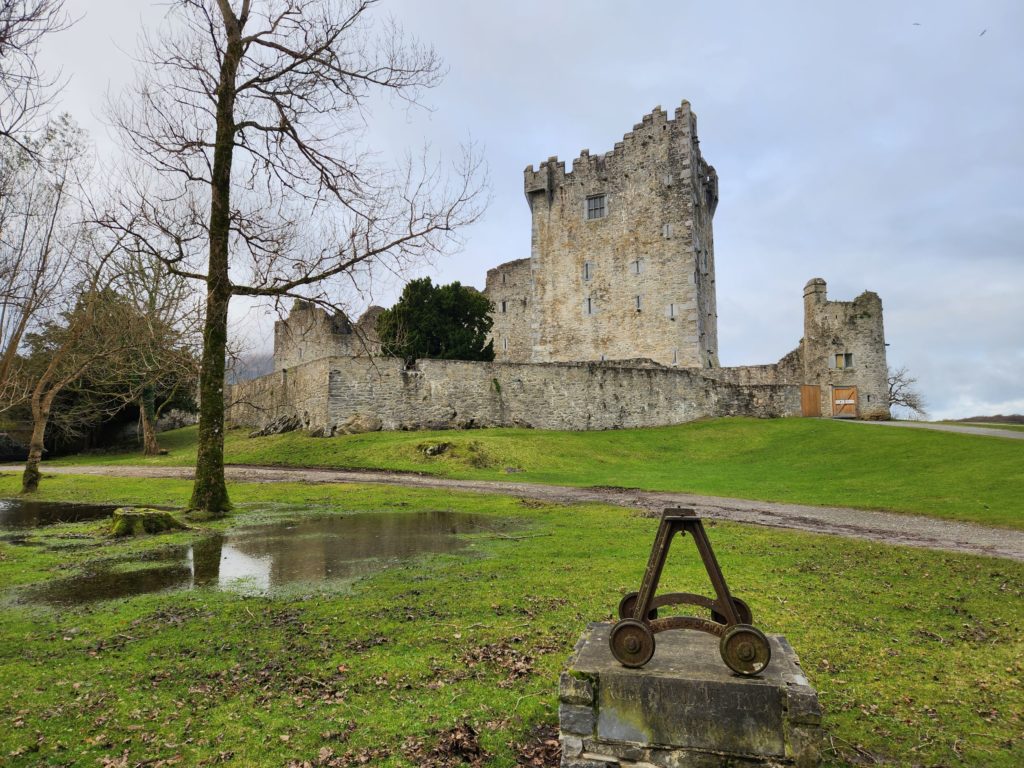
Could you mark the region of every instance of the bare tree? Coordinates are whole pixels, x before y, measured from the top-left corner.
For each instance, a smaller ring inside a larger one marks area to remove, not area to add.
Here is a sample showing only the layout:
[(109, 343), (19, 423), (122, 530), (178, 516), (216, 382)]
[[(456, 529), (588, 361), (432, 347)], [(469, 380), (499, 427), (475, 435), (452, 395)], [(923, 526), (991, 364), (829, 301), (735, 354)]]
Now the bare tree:
[(903, 407), (909, 410), (914, 414), (921, 417), (927, 417), (925, 400), (917, 388), (917, 379), (911, 376), (906, 366), (895, 369), (889, 368), (887, 377), (888, 387), (888, 399), (890, 407), (895, 406)]
[(31, 389), (19, 372), (19, 354), (25, 335), (53, 314), (68, 287), (67, 276), (75, 255), (81, 230), (77, 223), (79, 212), (77, 201), (89, 162), (84, 134), (66, 115), (49, 124), (42, 136), (26, 139), (26, 145), (0, 144), (0, 412), (25, 400)]
[(22, 478), (22, 491), (28, 494), (37, 490), (41, 476), (39, 465), (42, 457), (46, 432), (57, 396), (75, 382), (86, 381), (92, 394), (99, 394), (99, 400), (109, 399), (106, 394), (115, 392), (128, 369), (126, 365), (139, 342), (137, 316), (130, 304), (118, 298), (116, 291), (108, 287), (113, 277), (110, 271), (111, 249), (104, 253), (92, 252), (75, 263), (77, 292), (69, 299), (74, 302), (60, 317), (45, 324), (44, 333), (36, 334), (36, 350), (29, 360), (29, 371), (33, 382), (29, 401), (31, 410), (32, 428), (26, 465)]
[(0, 0), (0, 138), (28, 147), (20, 136), (29, 128), (33, 121), (52, 102), (58, 78), (48, 77), (38, 69), (36, 60), (40, 43), (46, 35), (67, 28), (69, 22), (64, 10), (64, 0)]
[(455, 230), (480, 215), (483, 179), (470, 152), (452, 175), (422, 157), (391, 168), (379, 162), (363, 143), (369, 99), (388, 95), (412, 104), (441, 79), (441, 63), (434, 51), (404, 34), (394, 23), (374, 24), (370, 12), (377, 0), (174, 0), (166, 34), (143, 39), (139, 82), (110, 112), (133, 156), (160, 175), (157, 183), (142, 187), (106, 220), (110, 227), (131, 233), (176, 274), (203, 282), (206, 288), (204, 340), (201, 368), (199, 446), (191, 508), (215, 516), (230, 508), (223, 473), (224, 378), (228, 307), (231, 296), (294, 297), (331, 307), (328, 284), (343, 278), (357, 285), (373, 267), (396, 269), (444, 250)]
[(128, 366), (136, 373), (132, 393), (139, 408), (139, 419), (144, 455), (154, 455), (162, 453), (156, 435), (156, 424), (161, 412), (184, 389), (192, 391), (198, 379), (201, 342), (202, 312), (195, 292), (187, 279), (171, 273), (163, 262), (135, 244), (124, 243), (120, 257), (123, 279), (119, 283), (120, 293), (138, 308), (139, 333), (143, 335), (135, 349), (135, 358)]

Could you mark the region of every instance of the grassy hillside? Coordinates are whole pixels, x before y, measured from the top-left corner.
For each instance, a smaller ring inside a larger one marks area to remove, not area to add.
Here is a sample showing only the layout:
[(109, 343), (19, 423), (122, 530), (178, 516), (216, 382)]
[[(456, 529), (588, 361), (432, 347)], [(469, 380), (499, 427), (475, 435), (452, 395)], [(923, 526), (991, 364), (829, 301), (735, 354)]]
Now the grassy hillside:
[[(457, 478), (496, 479), (587, 486), (615, 486), (826, 505), (837, 505), (910, 512), (1019, 528), (1024, 526), (1024, 445), (1018, 441), (924, 430), (881, 429), (812, 419), (762, 420), (736, 418), (712, 420), (665, 428), (596, 432), (561, 432), (513, 429), (430, 432), (387, 432), (322, 439), (311, 438), (302, 433), (251, 439), (241, 429), (227, 433), (226, 454), (228, 463), (404, 470)], [(161, 436), (171, 455), (145, 460), (136, 454), (83, 456), (59, 461), (63, 464), (94, 463), (191, 464), (196, 456), (194, 427)], [(427, 456), (426, 447), (448, 444), (440, 455)]]

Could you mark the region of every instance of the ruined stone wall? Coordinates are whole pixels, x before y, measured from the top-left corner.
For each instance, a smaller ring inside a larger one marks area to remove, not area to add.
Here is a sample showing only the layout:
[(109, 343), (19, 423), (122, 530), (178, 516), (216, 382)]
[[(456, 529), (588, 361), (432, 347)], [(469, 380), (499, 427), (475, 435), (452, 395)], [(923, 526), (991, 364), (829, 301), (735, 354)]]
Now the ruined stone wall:
[(739, 366), (709, 369), (703, 374), (718, 381), (740, 385), (772, 385), (793, 384), (798, 385), (804, 382), (804, 369), (801, 346), (786, 355), (777, 363), (765, 365)]
[(505, 362), (528, 362), (532, 354), (532, 342), (530, 313), (532, 309), (531, 301), (532, 287), (530, 263), (529, 259), (521, 259), (500, 265), (487, 272), (485, 294), (494, 306), (492, 314), (493, 325), (491, 334), (495, 353), (495, 360)]
[[(523, 426), (548, 429), (593, 430), (658, 426), (681, 423), (704, 417), (738, 415), (775, 417), (799, 415), (799, 387), (783, 385), (736, 385), (708, 379), (700, 369), (676, 369), (650, 365), (639, 367), (585, 363), (528, 364), (422, 360), (410, 371), (400, 359), (336, 357), (287, 371), (292, 378), (282, 380), (280, 372), (230, 388), (234, 401), (248, 400), (248, 406), (234, 405), (228, 410), (231, 422), (261, 426), (280, 413), (297, 413), (308, 428), (336, 427), (356, 415), (377, 417), (386, 429), (451, 428), (498, 426)], [(294, 410), (289, 412), (285, 392), (297, 398)], [(314, 396), (317, 386), (324, 395)]]
[(298, 300), (286, 319), (275, 322), (274, 331), (274, 371), (282, 371), (313, 360), (340, 355), (379, 354), (380, 346), (375, 327), (377, 317), (383, 309), (379, 307), (370, 307), (354, 325), (342, 314), (331, 315), (322, 308)]
[(260, 426), (282, 416), (296, 416), (305, 427), (311, 429), (328, 425), (328, 405), (330, 394), (330, 357), (303, 363), (251, 380), (226, 387), (227, 420), (229, 424)]
[[(672, 119), (658, 107), (608, 153), (592, 156), (584, 149), (569, 173), (556, 157), (524, 172), (524, 187), (532, 214), (531, 257), (533, 362), (570, 361), (648, 357), (666, 365), (703, 368), (717, 364), (717, 326), (713, 244), (711, 221), (718, 200), (717, 175), (701, 156), (696, 135), (696, 119), (685, 101)], [(588, 219), (588, 199), (603, 195), (604, 216)]]
[[(828, 301), (826, 281), (814, 277), (804, 288), (805, 327), (802, 348), (805, 383), (821, 385), (822, 415), (833, 415), (832, 391), (835, 386), (857, 386), (857, 416), (866, 419), (890, 419), (888, 402), (887, 367), (881, 298), (875, 292), (866, 291), (850, 302)], [(836, 357), (840, 354), (852, 354), (852, 365), (839, 365)]]

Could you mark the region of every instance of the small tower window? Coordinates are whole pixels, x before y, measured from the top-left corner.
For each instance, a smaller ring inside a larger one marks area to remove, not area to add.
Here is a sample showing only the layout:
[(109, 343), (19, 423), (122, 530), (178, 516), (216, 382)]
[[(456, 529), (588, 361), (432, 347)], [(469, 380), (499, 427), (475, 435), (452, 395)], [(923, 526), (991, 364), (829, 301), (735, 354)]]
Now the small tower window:
[(503, 350), (506, 351), (508, 350), (508, 338), (506, 337), (504, 338), (503, 339)]
[(638, 258), (631, 262), (630, 267), (632, 274), (637, 275), (641, 274), (643, 267), (641, 259)]
[(586, 218), (590, 220), (602, 218), (606, 215), (606, 196), (602, 194), (588, 197), (586, 200)]
[(663, 237), (667, 239), (673, 237), (673, 226), (670, 222), (663, 225), (662, 232)]
[(636, 295), (634, 298), (635, 308), (636, 312), (640, 312), (642, 308), (642, 301), (640, 295)]
[(583, 280), (588, 281), (593, 277), (593, 266), (591, 262), (585, 260), (583, 267)]
[(587, 297), (584, 302), (584, 308), (585, 314), (589, 315), (593, 315), (593, 305), (591, 297)]
[(835, 356), (835, 368), (840, 369), (852, 368), (854, 365), (852, 353), (837, 353)]
[(677, 366), (678, 362), (678, 353), (677, 349), (673, 349), (672, 360), (672, 364)]
[(507, 310), (507, 301), (502, 299), (501, 304), (501, 312), (506, 314)]
[(670, 319), (674, 319), (676, 316), (676, 308), (674, 303), (670, 303), (668, 315)]

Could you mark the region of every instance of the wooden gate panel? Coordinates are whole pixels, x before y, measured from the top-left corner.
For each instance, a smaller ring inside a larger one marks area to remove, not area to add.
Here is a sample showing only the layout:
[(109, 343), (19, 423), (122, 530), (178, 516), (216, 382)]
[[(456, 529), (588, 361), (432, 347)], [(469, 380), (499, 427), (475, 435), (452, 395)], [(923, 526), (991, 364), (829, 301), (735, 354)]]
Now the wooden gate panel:
[(850, 386), (847, 387), (833, 386), (832, 415), (836, 418), (857, 418), (857, 388)]
[(821, 394), (819, 385), (801, 385), (801, 408), (802, 416), (807, 417), (821, 417)]

